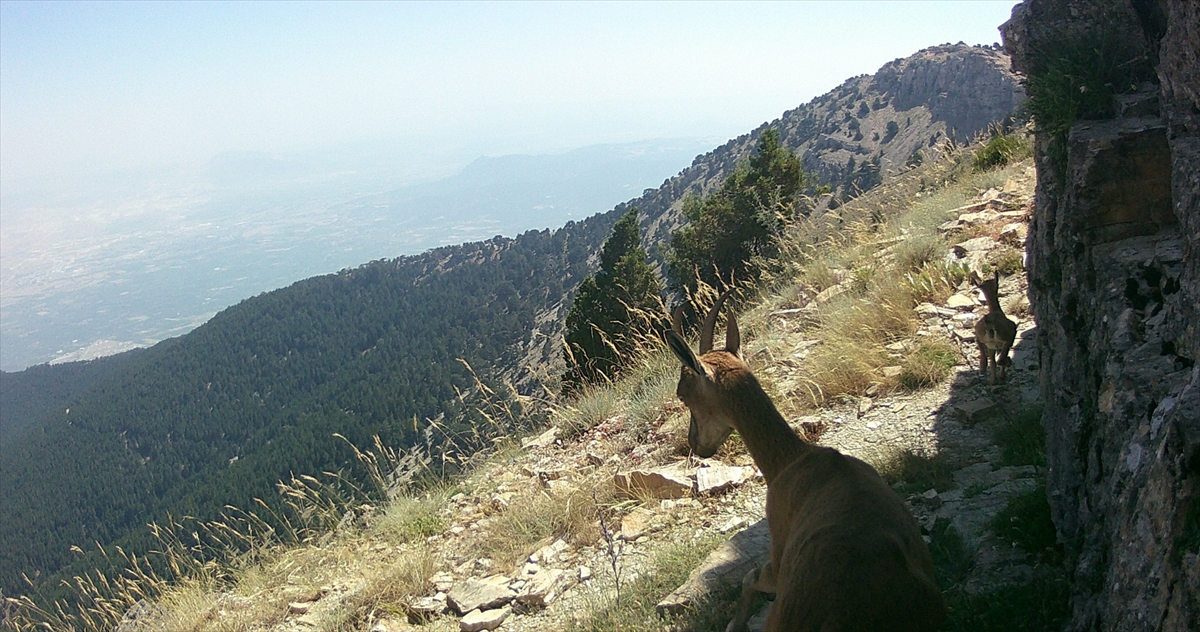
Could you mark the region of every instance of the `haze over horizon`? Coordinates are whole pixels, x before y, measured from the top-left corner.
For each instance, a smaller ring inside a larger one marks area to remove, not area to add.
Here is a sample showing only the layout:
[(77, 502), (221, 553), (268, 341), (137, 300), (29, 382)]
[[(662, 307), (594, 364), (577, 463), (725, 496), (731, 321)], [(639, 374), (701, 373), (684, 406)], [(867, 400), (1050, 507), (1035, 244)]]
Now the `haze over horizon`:
[(297, 152), (363, 143), (436, 141), (477, 145), (474, 154), (552, 153), (587, 145), (659, 138), (737, 135), (822, 93), (851, 76), (873, 72), (885, 62), (943, 42), (993, 43), (1014, 2), (910, 3), (534, 3), (32, 3), (0, 2), (0, 173), (4, 179), (203, 162), (224, 151)]
[[(125, 273), (167, 274), (153, 253), (193, 248), (208, 269), (230, 268), (211, 240), (231, 229), (258, 239), (265, 229), (284, 254), (312, 227), (344, 220), (347, 203), (394, 189), (452, 176), (482, 156), (562, 154), (577, 148), (670, 139), (674, 147), (714, 147), (895, 58), (946, 42), (993, 44), (1015, 1), (945, 3), (456, 3), (33, 3), (5, 0), (0, 3), (0, 251), (5, 347), (15, 343), (13, 304), (42, 293), (28, 312), (50, 317), (62, 305), (99, 317), (109, 306), (85, 302), (154, 289)], [(224, 291), (203, 315), (270, 288), (348, 264), (346, 259), (302, 266), (280, 256), (271, 266), (293, 266), (270, 280), (234, 286), (222, 278), (183, 288), (177, 278), (161, 281), (175, 293)], [(178, 320), (175, 336), (202, 322), (201, 312), (183, 310), (161, 316)], [(345, 257), (397, 256), (408, 251), (383, 243)], [(96, 334), (94, 339), (63, 335), (80, 349), (100, 339), (127, 340)], [(268, 191), (287, 191), (289, 199), (269, 198)], [(5, 360), (4, 370), (28, 366)], [(607, 211), (572, 207), (571, 213)], [(121, 318), (146, 318), (137, 310)]]

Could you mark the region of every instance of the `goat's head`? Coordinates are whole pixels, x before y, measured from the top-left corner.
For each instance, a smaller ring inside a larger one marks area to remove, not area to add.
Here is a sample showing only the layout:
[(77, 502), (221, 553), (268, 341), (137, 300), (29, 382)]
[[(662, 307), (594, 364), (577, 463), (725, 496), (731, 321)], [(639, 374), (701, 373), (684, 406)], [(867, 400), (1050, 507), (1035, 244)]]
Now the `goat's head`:
[(999, 284), (999, 271), (995, 270), (993, 278), (981, 279), (977, 273), (972, 272), (971, 277), (972, 284), (982, 291), (986, 297), (992, 298), (998, 296)]
[(689, 446), (692, 452), (702, 457), (712, 456), (727, 438), (734, 428), (730, 399), (726, 391), (726, 378), (730, 372), (745, 372), (745, 366), (739, 358), (740, 334), (732, 311), (728, 317), (725, 350), (712, 352), (713, 332), (718, 315), (728, 296), (728, 291), (720, 296), (706, 317), (702, 325), (699, 357), (692, 351), (682, 336), (678, 317), (673, 319), (673, 329), (666, 333), (666, 341), (682, 364), (681, 374), (676, 393), (689, 409), (691, 416), (688, 438)]

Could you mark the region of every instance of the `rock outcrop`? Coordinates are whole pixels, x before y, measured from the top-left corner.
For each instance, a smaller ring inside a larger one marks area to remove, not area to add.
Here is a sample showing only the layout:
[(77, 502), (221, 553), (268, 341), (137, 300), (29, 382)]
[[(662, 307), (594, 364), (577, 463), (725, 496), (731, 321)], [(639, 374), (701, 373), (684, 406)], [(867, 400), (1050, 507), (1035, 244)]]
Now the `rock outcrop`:
[[(1200, 255), (1200, 5), (1192, 0), (1025, 0), (1001, 29), (1015, 69), (1037, 79), (1053, 78), (1047, 68), (1061, 61), (1066, 42), (1088, 41), (1074, 50), (1128, 50), (1126, 63), (1147, 68), (1128, 85), (1112, 86), (1118, 94), (1104, 116), (1073, 121), (1065, 135), (1055, 136), (1041, 120), (1036, 149), (1038, 188), (1027, 244), (1030, 301), (1037, 323), (1049, 465), (1048, 496), (1072, 574), (1072, 614), (1067, 630), (1162, 631), (1200, 629), (1200, 371)], [(1095, 66), (1112, 62), (1097, 57)]]

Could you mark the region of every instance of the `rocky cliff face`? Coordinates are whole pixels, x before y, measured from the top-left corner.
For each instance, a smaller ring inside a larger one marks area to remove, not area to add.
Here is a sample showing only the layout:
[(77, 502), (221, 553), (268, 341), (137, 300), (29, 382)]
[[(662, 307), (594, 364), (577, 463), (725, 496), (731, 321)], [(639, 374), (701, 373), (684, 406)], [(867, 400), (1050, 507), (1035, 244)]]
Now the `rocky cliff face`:
[[(1074, 50), (1129, 50), (1127, 64), (1143, 64), (1148, 71), (1114, 90), (1118, 93), (1103, 117), (1071, 121), (1066, 133), (1055, 136), (1041, 120), (1037, 144), (1038, 190), (1027, 246), (1030, 301), (1038, 325), (1049, 458), (1048, 492), (1057, 527), (1073, 567), (1072, 630), (1170, 631), (1200, 628), (1200, 367), (1194, 362), (1200, 355), (1200, 69), (1200, 9), (1194, 0), (1025, 0), (1001, 29), (1015, 69), (1035, 79), (1054, 80), (1053, 70), (1071, 40), (1089, 43)], [(1113, 61), (1095, 58), (1096, 66)]]

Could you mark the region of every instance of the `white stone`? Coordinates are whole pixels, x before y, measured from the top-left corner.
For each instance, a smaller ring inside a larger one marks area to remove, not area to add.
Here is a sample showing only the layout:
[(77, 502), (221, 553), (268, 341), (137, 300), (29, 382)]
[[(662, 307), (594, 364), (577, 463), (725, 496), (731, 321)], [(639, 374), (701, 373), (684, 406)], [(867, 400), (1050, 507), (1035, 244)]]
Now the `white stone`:
[(721, 465), (714, 466), (699, 468), (696, 472), (696, 490), (701, 494), (715, 492), (739, 485), (751, 477), (746, 468)]
[(667, 498), (681, 498), (690, 493), (693, 487), (692, 472), (675, 467), (664, 467), (645, 470), (637, 470), (616, 474), (614, 480), (616, 488), (621, 492), (630, 496), (647, 496), (660, 499)]
[(544, 607), (549, 604), (558, 596), (565, 577), (565, 572), (561, 569), (543, 569), (529, 580), (523, 591), (517, 596), (517, 600), (523, 604), (535, 607)]
[(494, 630), (500, 627), (511, 613), (511, 608), (507, 606), (502, 608), (493, 610), (474, 610), (469, 613), (460, 620), (460, 630), (463, 632), (478, 632), (484, 630)]
[(522, 440), (522, 447), (525, 449), (540, 448), (544, 448), (554, 444), (557, 438), (559, 431), (558, 427), (553, 427), (534, 438), (527, 438)]
[[(496, 608), (509, 602), (517, 595), (505, 585), (508, 580), (505, 576), (496, 576), (487, 580), (469, 579), (455, 586), (447, 593), (447, 600), (449, 605), (461, 614), (474, 610)], [(503, 584), (498, 583), (497, 577)]]
[(951, 309), (970, 308), (974, 308), (977, 303), (974, 298), (961, 294), (955, 294), (950, 296), (946, 303), (946, 307)]

